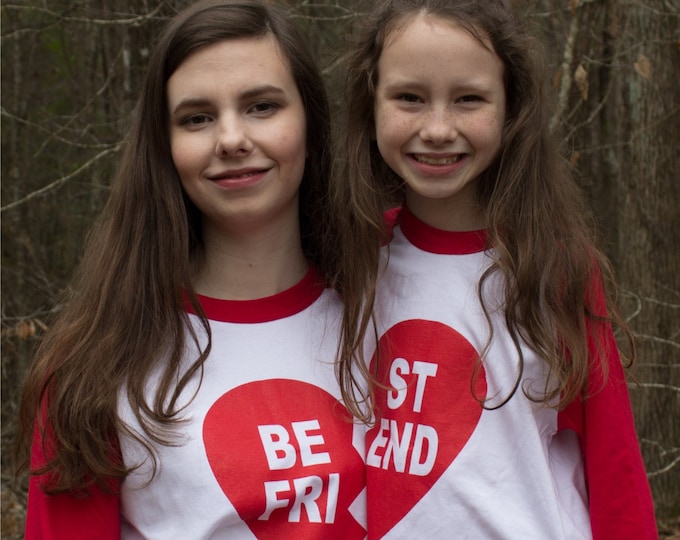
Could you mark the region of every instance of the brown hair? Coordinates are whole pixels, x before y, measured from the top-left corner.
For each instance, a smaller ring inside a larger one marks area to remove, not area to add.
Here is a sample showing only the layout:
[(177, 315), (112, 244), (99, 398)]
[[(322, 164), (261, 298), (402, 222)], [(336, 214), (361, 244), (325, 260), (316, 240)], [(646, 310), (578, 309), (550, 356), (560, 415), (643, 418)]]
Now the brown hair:
[[(117, 431), (129, 431), (117, 415), (116, 403), (121, 387), (147, 436), (164, 444), (167, 428), (181, 421), (176, 401), (191, 377), (200, 376), (210, 349), (210, 341), (202, 350), (183, 308), (183, 294), (187, 295), (210, 337), (210, 328), (191, 285), (192, 270), (201, 260), (203, 251), (200, 212), (184, 194), (170, 153), (166, 82), (189, 53), (213, 43), (236, 38), (273, 35), (286, 58), (303, 101), (306, 116), (308, 156), (300, 189), (300, 228), (303, 252), (329, 283), (341, 274), (337, 269), (339, 261), (334, 250), (335, 224), (328, 221), (330, 170), (330, 114), (323, 82), (314, 60), (290, 18), (276, 7), (259, 0), (208, 0), (195, 3), (172, 19), (163, 31), (150, 58), (147, 75), (128, 138), (107, 204), (90, 234), (69, 297), (40, 346), (27, 374), (21, 406), (19, 450), (25, 464), (36, 420), (44, 441), (55, 442), (45, 466), (31, 473), (50, 473), (49, 493), (82, 490), (95, 483), (106, 489), (111, 478), (123, 478), (130, 472), (118, 458)], [(195, 342), (200, 354), (187, 371), (179, 371), (187, 339)], [(148, 403), (144, 387), (152, 371), (160, 368), (162, 373), (155, 399)], [(131, 433), (142, 445), (141, 437)]]
[[(484, 212), (493, 261), (478, 283), (478, 294), (490, 326), (489, 314), (484, 299), (484, 286), (490, 276), (498, 271), (505, 278), (504, 319), (516, 345), (523, 339), (544, 358), (559, 386), (546, 388), (544, 393), (531, 399), (554, 402), (560, 408), (587, 391), (589, 370), (607, 370), (603, 353), (590, 360), (588, 344), (589, 336), (595, 336), (597, 350), (603, 350), (599, 332), (593, 332), (593, 322), (608, 321), (623, 329), (632, 350), (632, 337), (616, 308), (616, 287), (609, 262), (595, 244), (594, 228), (589, 220), (583, 196), (568, 167), (549, 128), (551, 110), (544, 86), (546, 79), (538, 44), (505, 0), (378, 0), (369, 16), (364, 18), (348, 61), (346, 85), (345, 169), (338, 196), (359, 206), (358, 214), (364, 217), (349, 234), (355, 238), (353, 258), (370, 262), (367, 274), (358, 285), (368, 298), (363, 307), (347, 305), (347, 310), (372, 310), (377, 268), (377, 247), (381, 234), (380, 221), (385, 199), (403, 201), (405, 183), (383, 162), (374, 139), (374, 103), (378, 61), (389, 35), (421, 12), (457, 23), (486, 45), (490, 44), (505, 67), (506, 119), (499, 156), (481, 176), (477, 195)], [(354, 336), (364, 335), (367, 317), (345, 322), (355, 326), (347, 332)], [(599, 280), (604, 281), (606, 309), (596, 300)], [(342, 354), (349, 359), (359, 343), (346, 344)], [(520, 383), (523, 358), (518, 344), (520, 371), (515, 389), (503, 402), (511, 398)]]

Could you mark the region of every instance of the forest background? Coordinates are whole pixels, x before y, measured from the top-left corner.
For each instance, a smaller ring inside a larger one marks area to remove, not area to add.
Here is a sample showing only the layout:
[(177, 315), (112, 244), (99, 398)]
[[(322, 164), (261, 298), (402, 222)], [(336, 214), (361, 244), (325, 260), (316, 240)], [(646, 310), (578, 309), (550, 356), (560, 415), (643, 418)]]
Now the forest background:
[[(680, 0), (518, 0), (518, 4), (543, 42), (551, 69), (555, 100), (554, 127), (563, 134), (564, 149), (587, 193), (602, 234), (603, 245), (612, 260), (623, 289), (622, 309), (636, 336), (639, 358), (628, 380), (640, 442), (654, 496), (661, 536), (680, 538), (680, 154)], [(20, 383), (34, 348), (59, 307), (58, 300), (79, 258), (85, 235), (103, 204), (144, 73), (150, 47), (166, 19), (190, 2), (183, 0), (5, 0), (1, 5), (2, 105), (2, 180), (0, 209), (2, 222), (1, 374), (2, 380), (2, 539), (22, 538), (25, 503), (25, 479), (13, 479), (10, 447), (14, 437)], [(353, 21), (371, 6), (368, 0), (287, 0), (286, 4), (318, 50), (336, 115), (342, 109), (343, 55)]]

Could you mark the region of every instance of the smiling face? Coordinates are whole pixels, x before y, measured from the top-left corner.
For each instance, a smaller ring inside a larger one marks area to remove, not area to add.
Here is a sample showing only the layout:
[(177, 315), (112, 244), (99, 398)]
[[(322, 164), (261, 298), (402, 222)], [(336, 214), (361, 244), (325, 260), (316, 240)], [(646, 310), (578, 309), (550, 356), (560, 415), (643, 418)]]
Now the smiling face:
[(306, 123), (304, 106), (289, 66), (273, 36), (231, 39), (206, 46), (189, 55), (172, 74), (167, 83), (167, 92), (172, 158), (184, 190), (203, 215), (204, 233), (245, 233), (266, 227), (298, 227), (298, 191), (305, 167), (306, 141)]
[(500, 150), (505, 113), (504, 69), (500, 58), (465, 29), (446, 19), (419, 13), (389, 35), (379, 60), (375, 104), (375, 123), (377, 143), (383, 159), (406, 183), (406, 201), (412, 212), (425, 222), (439, 228), (451, 230), (470, 230), (483, 227), (483, 213), (475, 201), (477, 179), (491, 164)]

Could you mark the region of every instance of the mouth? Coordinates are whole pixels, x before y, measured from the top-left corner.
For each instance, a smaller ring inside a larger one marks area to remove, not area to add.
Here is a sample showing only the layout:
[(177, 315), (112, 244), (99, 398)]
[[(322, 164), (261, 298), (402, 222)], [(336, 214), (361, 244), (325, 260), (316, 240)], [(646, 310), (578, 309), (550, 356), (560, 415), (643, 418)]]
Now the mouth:
[(419, 163), (432, 166), (444, 166), (453, 164), (459, 162), (463, 158), (463, 154), (459, 154), (448, 156), (442, 157), (438, 157), (430, 156), (419, 154), (411, 154), (412, 158)]
[(227, 171), (211, 176), (209, 180), (215, 181), (219, 181), (242, 180), (247, 179), (264, 174), (268, 169), (239, 169), (241, 170)]
[(207, 179), (215, 185), (225, 190), (240, 190), (254, 187), (260, 185), (263, 180), (267, 177), (267, 173), (272, 169), (269, 168), (240, 168), (242, 169), (227, 170), (208, 176)]

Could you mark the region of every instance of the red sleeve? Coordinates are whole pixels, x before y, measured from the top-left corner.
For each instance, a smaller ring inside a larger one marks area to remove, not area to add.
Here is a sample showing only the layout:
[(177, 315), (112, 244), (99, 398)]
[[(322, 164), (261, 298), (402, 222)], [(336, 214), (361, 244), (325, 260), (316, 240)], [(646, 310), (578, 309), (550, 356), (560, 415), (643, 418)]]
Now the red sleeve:
[[(593, 540), (658, 540), (653, 501), (635, 429), (631, 404), (624, 372), (611, 326), (604, 323), (593, 323), (594, 331), (600, 333), (602, 340), (602, 350), (599, 354), (592, 338), (589, 344), (591, 359), (602, 353), (607, 359), (606, 384), (602, 385), (603, 377), (602, 369), (592, 371), (589, 382), (589, 398), (570, 404), (561, 415), (560, 428), (573, 428), (579, 435), (584, 456)], [(596, 292), (601, 307), (603, 306), (601, 290)]]
[(606, 384), (601, 391), (597, 392), (601, 378), (593, 377), (591, 383), (597, 393), (584, 402), (585, 429), (583, 440), (587, 480), (589, 488), (591, 522), (594, 540), (615, 539), (658, 540), (652, 496), (635, 430), (632, 410), (625, 377), (612, 331), (609, 327), (604, 339), (608, 361), (608, 376)]
[[(29, 484), (25, 536), (25, 540), (120, 540), (120, 501), (118, 495), (107, 493), (97, 486), (91, 488), (89, 496), (76, 497), (70, 494), (48, 495), (41, 488), (50, 478), (46, 475), (30, 477)], [(40, 432), (36, 429), (32, 448), (31, 463), (31, 470), (46, 463)], [(118, 484), (112, 484), (114, 493), (118, 493)]]

